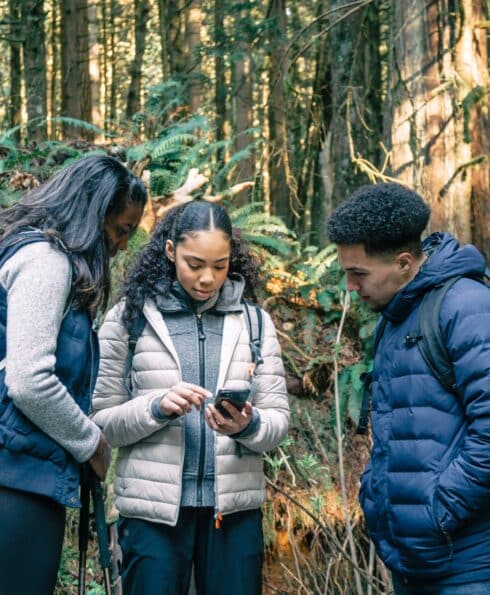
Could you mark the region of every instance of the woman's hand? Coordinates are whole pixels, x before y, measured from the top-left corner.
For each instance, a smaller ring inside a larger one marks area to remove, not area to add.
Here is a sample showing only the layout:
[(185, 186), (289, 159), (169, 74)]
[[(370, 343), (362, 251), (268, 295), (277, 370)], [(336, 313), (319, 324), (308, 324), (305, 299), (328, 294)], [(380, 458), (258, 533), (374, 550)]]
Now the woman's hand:
[(197, 385), (184, 382), (179, 382), (170, 389), (160, 403), (160, 408), (163, 414), (168, 417), (175, 414), (181, 416), (191, 411), (193, 404), (199, 411), (205, 399), (212, 396), (209, 391)]
[(226, 435), (230, 435), (238, 433), (242, 431), (248, 426), (252, 419), (252, 406), (251, 402), (247, 401), (242, 411), (240, 411), (230, 403), (222, 400), (221, 404), (231, 417), (231, 419), (227, 418), (220, 413), (213, 404), (207, 405), (205, 413), (206, 421), (211, 428), (217, 432)]
[(105, 478), (110, 465), (111, 457), (111, 448), (103, 433), (101, 432), (97, 448), (93, 456), (89, 460), (90, 465), (100, 480), (104, 481)]

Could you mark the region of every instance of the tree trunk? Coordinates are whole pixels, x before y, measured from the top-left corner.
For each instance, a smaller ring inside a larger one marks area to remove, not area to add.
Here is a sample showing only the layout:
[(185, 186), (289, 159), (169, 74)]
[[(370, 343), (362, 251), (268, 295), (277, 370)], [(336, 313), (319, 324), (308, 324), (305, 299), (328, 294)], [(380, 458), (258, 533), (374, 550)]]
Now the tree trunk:
[(38, 141), (45, 140), (47, 136), (46, 118), (47, 114), (46, 93), (46, 59), (44, 21), (45, 16), (44, 7), (44, 0), (23, 0), (21, 4), (23, 28), (25, 36), (23, 44), (24, 76), (26, 97), (27, 125), (28, 139)]
[[(473, 60), (465, 58), (464, 52), (456, 54), (463, 80), (476, 89), (474, 94), (475, 102), (466, 102), (470, 112), (468, 124), (473, 159), (477, 160), (483, 157), (471, 170), (472, 184), (472, 219), (473, 241), (484, 254), (488, 263), (490, 263), (490, 118), (489, 109), (490, 105), (489, 96), (490, 82), (487, 68), (488, 60), (488, 44), (487, 29), (477, 27), (478, 21), (484, 21), (486, 14), (483, 0), (465, 1), (465, 10), (468, 20), (474, 24), (472, 29), (471, 24), (465, 28), (465, 38), (462, 42), (461, 48), (470, 47), (470, 55), (473, 55)], [(490, 13), (490, 3), (488, 9)]]
[[(225, 73), (225, 55), (226, 39), (224, 27), (225, 9), (223, 0), (215, 0), (214, 13), (215, 75), (215, 95), (216, 123), (215, 127), (216, 131), (216, 141), (223, 141), (225, 138), (225, 129), (227, 113), (226, 105), (227, 97), (227, 89)], [(224, 149), (219, 149), (217, 158), (221, 167), (223, 165), (225, 152)]]
[(162, 80), (165, 81), (170, 77), (170, 67), (168, 43), (169, 33), (169, 11), (168, 0), (158, 0), (159, 23), (160, 45), (160, 51), (162, 71)]
[(287, 69), (286, 50), (287, 28), (285, 0), (271, 0), (270, 9), (270, 16), (275, 26), (271, 27), (270, 48), (269, 77), (270, 92), (269, 97), (269, 110), (268, 114), (269, 126), (270, 155), (269, 160), (269, 176), (270, 194), (273, 213), (282, 218), (285, 223), (290, 224), (292, 211), (292, 196), (291, 187), (294, 183), (290, 174), (286, 117), (287, 111), (287, 100), (284, 85), (284, 74)]
[(379, 161), (378, 143), (382, 133), (381, 88), (381, 73), (378, 47), (380, 38), (378, 10), (379, 1), (364, 8), (352, 9), (352, 2), (345, 0), (331, 0), (330, 5), (331, 10), (329, 46), (330, 58), (329, 62), (330, 82), (331, 120), (328, 129), (331, 130), (330, 141), (331, 170), (332, 176), (330, 187), (331, 194), (327, 198), (327, 207), (330, 212), (357, 187), (370, 179), (366, 173), (367, 161), (376, 167)]
[[(63, 116), (73, 118), (87, 122), (91, 122), (91, 113), (92, 109), (89, 64), (88, 19), (87, 0), (61, 0), (61, 39), (62, 85), (62, 110)], [(80, 137), (91, 138), (92, 134), (88, 132), (81, 127), (64, 124), (63, 128), (65, 136), (73, 138)]]
[(118, 0), (110, 0), (109, 21), (109, 35), (110, 57), (110, 80), (109, 103), (109, 122), (113, 127), (117, 119), (117, 80), (116, 76), (117, 68), (116, 30), (116, 18), (119, 12), (119, 5)]
[[(101, 46), (99, 42), (98, 26), (97, 7), (95, 4), (90, 4), (88, 8), (88, 23), (89, 45), (89, 65), (92, 109), (91, 112), (91, 120), (97, 127), (103, 127), (101, 112), (101, 106), (100, 81)], [(106, 48), (101, 48), (104, 53)]]
[(133, 115), (141, 110), (141, 91), (142, 69), (146, 38), (146, 26), (150, 8), (149, 4), (149, 0), (134, 0), (135, 18), (135, 26), (134, 30), (135, 50), (134, 56), (130, 70), (130, 84), (127, 98), (126, 113), (126, 119), (131, 119)]
[(186, 16), (186, 37), (187, 63), (186, 72), (190, 75), (189, 94), (189, 106), (191, 114), (195, 114), (201, 106), (202, 100), (202, 87), (200, 61), (201, 29), (204, 16), (201, 5), (201, 0), (190, 0)]
[[(60, 53), (59, 6), (57, 2), (53, 2), (51, 6), (51, 28), (50, 39), (51, 67), (49, 81), (49, 97), (48, 112), (51, 118), (55, 118), (59, 116), (59, 101), (60, 97), (59, 92), (59, 77)], [(59, 127), (55, 121), (50, 121), (50, 138), (54, 139), (58, 138), (58, 131)]]
[[(252, 147), (253, 139), (249, 131), (253, 125), (253, 94), (251, 72), (251, 66), (250, 45), (248, 29), (244, 24), (249, 23), (250, 17), (250, 8), (238, 0), (234, 0), (238, 10), (235, 16), (236, 48), (235, 52), (238, 56), (233, 63), (234, 85), (233, 96), (234, 100), (235, 134), (235, 151), (241, 151), (249, 147), (250, 155), (239, 162), (235, 170), (234, 183), (238, 183), (255, 179), (255, 155)], [(249, 191), (244, 191), (236, 195), (234, 203), (239, 206), (245, 205), (248, 200)]]
[[(21, 89), (21, 59), (22, 37), (21, 14), (19, 8), (19, 4), (17, 0), (9, 0), (10, 38), (10, 85), (8, 115), (8, 124), (9, 128), (20, 127), (22, 118), (21, 113), (22, 108)], [(20, 128), (11, 136), (17, 143), (20, 139)]]
[(168, 0), (168, 8), (167, 12), (168, 18), (168, 41), (169, 56), (170, 76), (183, 73), (185, 70), (185, 42), (183, 12), (184, 14), (184, 0)]
[[(474, 31), (475, 21), (482, 12), (482, 1), (464, 0), (449, 7), (441, 0), (429, 3), (418, 0), (411, 3), (393, 2), (391, 89), (390, 97), (392, 121), (387, 131), (392, 154), (392, 173), (401, 181), (416, 189), (431, 205), (432, 213), (430, 229), (449, 231), (465, 243), (472, 240), (472, 212), (478, 229), (480, 247), (484, 247), (484, 235), (488, 236), (488, 218), (486, 233), (475, 220), (488, 217), (489, 174), (488, 163), (482, 164), (482, 150), (488, 155), (488, 124), (485, 131), (485, 117), (477, 119), (484, 100), (483, 86), (488, 85), (485, 58), (480, 58), (485, 48), (484, 34)], [(472, 192), (474, 201), (472, 210)]]

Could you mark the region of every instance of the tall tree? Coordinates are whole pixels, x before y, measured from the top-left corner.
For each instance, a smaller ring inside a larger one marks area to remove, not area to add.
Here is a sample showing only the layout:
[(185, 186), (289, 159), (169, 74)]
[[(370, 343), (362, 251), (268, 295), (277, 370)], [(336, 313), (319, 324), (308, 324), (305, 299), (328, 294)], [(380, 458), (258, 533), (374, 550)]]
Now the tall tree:
[[(62, 74), (62, 115), (91, 123), (91, 113), (92, 109), (89, 61), (88, 14), (88, 8), (86, 0), (61, 0), (61, 52)], [(79, 128), (66, 124), (63, 127), (66, 137), (91, 136)]]
[(378, 165), (379, 140), (382, 134), (381, 87), (381, 72), (378, 46), (380, 37), (378, 12), (379, 4), (378, 0), (366, 6), (354, 6), (350, 0), (330, 0), (329, 41), (329, 83), (331, 119), (327, 131), (330, 144), (331, 174), (330, 193), (327, 197), (327, 204), (332, 209), (340, 202), (357, 186), (368, 181), (366, 170), (367, 162)]
[(28, 138), (32, 140), (42, 140), (46, 138), (47, 134), (46, 118), (47, 114), (46, 89), (46, 55), (44, 21), (45, 17), (44, 0), (21, 0), (21, 11), (24, 35), (23, 46), (24, 74), (26, 101)]
[[(239, 162), (235, 171), (235, 183), (255, 179), (255, 156), (252, 147), (253, 140), (250, 131), (253, 125), (253, 90), (251, 68), (250, 43), (249, 33), (251, 20), (250, 7), (239, 0), (235, 0), (235, 40), (236, 46), (233, 63), (233, 89), (235, 148), (237, 152), (248, 148), (250, 154)], [(243, 191), (237, 195), (234, 202), (238, 205), (246, 204), (248, 197), (248, 191)]]
[[(475, 34), (475, 25), (483, 10), (482, 1), (463, 0), (456, 2), (415, 0), (409, 3), (392, 2), (391, 82), (389, 96), (391, 119), (386, 138), (391, 147), (393, 175), (417, 190), (427, 199), (432, 208), (431, 228), (451, 231), (463, 242), (472, 241), (472, 212), (484, 218), (488, 216), (488, 208), (482, 205), (490, 194), (488, 166), (481, 166), (488, 153), (488, 125), (486, 131), (484, 110), (477, 116), (482, 107), (488, 82), (486, 58), (481, 57), (481, 52), (486, 50), (484, 35)], [(488, 218), (487, 231), (481, 230), (480, 236), (488, 234)], [(476, 201), (472, 210), (472, 192)], [(485, 240), (480, 237), (480, 246)]]
[(285, 91), (285, 73), (287, 69), (287, 57), (286, 53), (287, 39), (286, 0), (271, 0), (269, 13), (271, 21), (271, 30), (269, 44), (269, 110), (268, 114), (270, 147), (269, 170), (269, 181), (271, 202), (274, 213), (288, 223), (292, 223), (291, 216), (293, 205), (294, 182), (290, 171), (287, 126), (287, 99)]
[(170, 70), (170, 75), (180, 74), (184, 72), (185, 68), (185, 44), (184, 9), (187, 4), (184, 0), (168, 0), (167, 11), (168, 33), (168, 42)]
[(168, 41), (169, 37), (169, 4), (168, 0), (158, 0), (159, 25), (160, 47), (160, 52), (162, 72), (162, 80), (165, 81), (170, 77), (170, 65)]
[[(20, 126), (21, 122), (21, 111), (22, 107), (21, 88), (21, 61), (22, 39), (21, 14), (19, 8), (19, 4), (17, 0), (9, 0), (9, 32), (10, 38), (9, 42), (10, 48), (10, 85), (8, 115), (8, 126), (12, 128)], [(20, 140), (20, 128), (12, 135), (15, 140)]]
[(126, 118), (129, 119), (141, 109), (141, 88), (143, 59), (144, 55), (146, 38), (146, 28), (147, 20), (150, 9), (149, 0), (134, 0), (134, 9), (135, 13), (134, 22), (134, 55), (130, 70), (130, 84), (127, 98), (126, 113)]
[[(215, 105), (216, 117), (215, 121), (216, 137), (217, 141), (221, 141), (225, 139), (225, 127), (227, 119), (227, 112), (226, 108), (227, 96), (227, 90), (225, 66), (225, 54), (226, 38), (224, 26), (225, 10), (225, 4), (223, 0), (215, 0), (214, 5), (214, 46), (215, 68)], [(219, 150), (218, 159), (221, 163), (224, 161), (224, 150)]]
[(191, 0), (188, 4), (186, 15), (186, 39), (187, 61), (186, 72), (190, 74), (189, 95), (190, 112), (195, 114), (201, 106), (202, 100), (202, 94), (201, 61), (199, 56), (201, 43), (201, 30), (204, 17), (201, 4), (201, 0)]

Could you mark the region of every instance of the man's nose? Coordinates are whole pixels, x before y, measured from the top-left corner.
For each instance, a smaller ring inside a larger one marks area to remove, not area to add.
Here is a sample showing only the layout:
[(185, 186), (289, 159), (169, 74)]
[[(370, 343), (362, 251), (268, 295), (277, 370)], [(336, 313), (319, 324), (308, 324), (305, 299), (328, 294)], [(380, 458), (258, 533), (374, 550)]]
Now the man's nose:
[(360, 287), (360, 286), (359, 282), (355, 281), (347, 274), (346, 279), (346, 286), (348, 291), (359, 291)]

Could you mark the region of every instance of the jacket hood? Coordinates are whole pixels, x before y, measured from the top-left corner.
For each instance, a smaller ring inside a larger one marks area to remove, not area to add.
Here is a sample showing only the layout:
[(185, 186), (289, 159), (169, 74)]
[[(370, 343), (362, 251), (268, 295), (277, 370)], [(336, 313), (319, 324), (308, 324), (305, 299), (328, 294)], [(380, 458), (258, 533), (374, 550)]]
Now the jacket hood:
[(459, 242), (450, 234), (437, 232), (429, 236), (423, 243), (423, 250), (428, 257), (413, 280), (396, 294), (382, 313), (384, 317), (393, 322), (399, 322), (405, 319), (425, 293), (432, 288), (455, 276), (480, 277), (485, 273), (485, 260), (479, 251), (472, 245), (460, 246)]
[(205, 311), (213, 309), (214, 312), (225, 314), (231, 312), (240, 312), (243, 308), (241, 302), (245, 285), (245, 280), (240, 274), (233, 273), (226, 280), (219, 292), (207, 300), (203, 302), (195, 300), (185, 291), (178, 281), (175, 281), (167, 295), (159, 295), (155, 300), (158, 309), (164, 312), (191, 312), (199, 314)]

